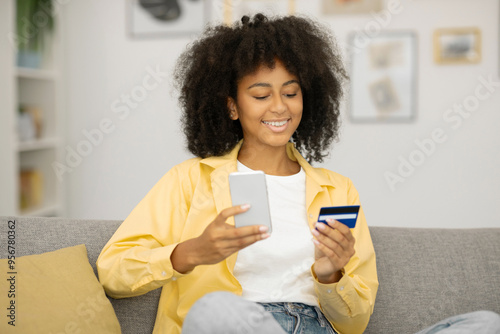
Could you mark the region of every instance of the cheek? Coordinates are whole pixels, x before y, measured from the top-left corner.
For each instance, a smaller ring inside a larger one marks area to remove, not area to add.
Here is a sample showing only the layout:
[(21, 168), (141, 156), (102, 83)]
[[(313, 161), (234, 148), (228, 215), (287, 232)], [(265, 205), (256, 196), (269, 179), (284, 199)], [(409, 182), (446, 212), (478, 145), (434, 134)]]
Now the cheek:
[(303, 111), (303, 104), (302, 100), (299, 100), (295, 102), (291, 105), (292, 112), (298, 116), (301, 116)]
[(249, 120), (257, 120), (261, 118), (265, 112), (266, 108), (261, 105), (263, 104), (256, 103), (252, 101), (246, 101), (246, 103), (242, 103), (239, 110), (242, 117)]

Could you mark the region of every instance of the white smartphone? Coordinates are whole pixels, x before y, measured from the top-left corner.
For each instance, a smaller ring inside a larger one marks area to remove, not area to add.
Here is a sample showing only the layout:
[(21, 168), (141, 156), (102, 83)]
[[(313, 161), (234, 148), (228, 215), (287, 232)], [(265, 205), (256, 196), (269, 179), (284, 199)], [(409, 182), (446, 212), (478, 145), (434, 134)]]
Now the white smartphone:
[(250, 209), (243, 213), (234, 216), (236, 227), (255, 225), (264, 225), (268, 227), (268, 233), (272, 233), (272, 227), (270, 215), (268, 196), (265, 175), (263, 171), (253, 171), (249, 172), (235, 172), (229, 174), (229, 181), (231, 197), (233, 206), (245, 204), (250, 204)]

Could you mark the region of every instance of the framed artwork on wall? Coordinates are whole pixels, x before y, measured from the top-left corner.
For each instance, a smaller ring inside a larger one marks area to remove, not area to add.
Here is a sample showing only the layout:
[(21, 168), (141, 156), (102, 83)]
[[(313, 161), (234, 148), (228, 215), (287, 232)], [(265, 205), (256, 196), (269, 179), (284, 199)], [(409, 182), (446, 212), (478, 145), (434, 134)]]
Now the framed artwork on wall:
[(200, 0), (127, 0), (128, 24), (128, 28), (129, 34), (133, 37), (148, 37), (197, 34), (201, 32), (207, 20), (206, 9), (206, 1)]
[(444, 29), (439, 29), (434, 32), (434, 56), (436, 63), (443, 64), (457, 64), (478, 63), (481, 59), (481, 31), (477, 28), (446, 28)]
[(369, 38), (364, 34), (356, 33), (351, 33), (349, 43), (350, 47), (349, 52), (351, 61), (350, 78), (349, 119), (354, 122), (410, 122), (415, 119), (416, 111), (416, 89), (417, 45), (415, 33), (410, 31), (397, 31), (395, 32), (382, 32), (375, 37)]

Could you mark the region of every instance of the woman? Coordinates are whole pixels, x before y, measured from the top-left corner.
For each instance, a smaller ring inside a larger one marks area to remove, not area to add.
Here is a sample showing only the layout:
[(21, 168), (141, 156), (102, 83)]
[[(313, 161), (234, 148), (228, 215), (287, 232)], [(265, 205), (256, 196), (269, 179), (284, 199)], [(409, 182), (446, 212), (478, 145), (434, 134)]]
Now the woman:
[[(345, 73), (336, 47), (327, 31), (310, 20), (297, 17), (286, 17), (269, 20), (259, 13), (252, 19), (245, 17), (232, 27), (218, 26), (210, 28), (180, 58), (176, 75), (180, 87), (183, 125), (189, 149), (196, 157), (179, 164), (167, 172), (130, 214), (105, 247), (98, 260), (99, 277), (109, 295), (115, 298), (134, 296), (162, 287), (155, 329), (155, 333), (264, 333), (361, 333), (366, 327), (373, 309), (378, 284), (373, 246), (362, 208), (355, 228), (351, 229), (336, 221), (321, 224), (315, 223), (321, 206), (359, 205), (358, 193), (349, 179), (326, 169), (312, 167), (308, 161), (322, 161), (331, 142), (338, 137), (339, 107)], [(247, 205), (232, 206), (228, 184), (229, 172), (260, 170), (266, 173), (273, 230), (271, 235), (263, 225), (234, 228), (234, 216), (253, 209)]]

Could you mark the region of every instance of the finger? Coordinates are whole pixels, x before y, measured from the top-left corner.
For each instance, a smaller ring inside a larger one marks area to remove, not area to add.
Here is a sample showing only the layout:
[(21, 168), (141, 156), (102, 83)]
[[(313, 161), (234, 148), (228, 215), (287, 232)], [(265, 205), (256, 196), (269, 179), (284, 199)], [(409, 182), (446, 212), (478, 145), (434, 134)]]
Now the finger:
[(333, 272), (340, 270), (345, 266), (347, 262), (344, 261), (338, 256), (327, 247), (318, 241), (314, 239), (316, 247), (320, 252), (324, 253), (333, 267)]
[(330, 220), (330, 218), (327, 222), (329, 226), (338, 231), (349, 241), (354, 240), (351, 230), (348, 226), (336, 220)]
[(328, 247), (320, 241), (313, 239), (314, 244), (315, 244), (317, 249), (323, 253), (337, 270), (339, 270), (343, 268), (349, 261), (351, 257), (343, 252), (339, 252), (340, 247), (335, 250)]
[(333, 250), (326, 246), (321, 242), (317, 240), (313, 239), (313, 242), (316, 246), (325, 256), (329, 258), (332, 263), (336, 263), (339, 258), (340, 258)]
[(320, 242), (331, 250), (340, 253), (345, 250), (344, 249), (343, 245), (339, 244), (340, 243), (328, 234), (334, 234), (334, 231), (323, 223), (318, 223), (316, 228), (311, 231), (314, 236), (316, 240)]
[[(349, 228), (347, 232), (350, 236), (351, 241), (343, 235), (339, 230), (335, 228), (331, 228), (326, 225), (322, 223), (317, 223), (316, 226), (317, 226), (315, 230), (313, 230), (313, 235), (324, 244), (331, 249), (336, 251), (339, 256), (342, 251), (349, 253), (351, 253), (354, 247), (354, 239), (351, 234)], [(340, 225), (344, 224), (338, 223)], [(331, 225), (338, 226), (333, 224)]]
[(226, 232), (226, 238), (230, 240), (236, 240), (240, 239), (254, 236), (263, 235), (263, 236), (268, 234), (268, 227), (263, 225), (253, 225), (249, 226), (245, 226), (231, 229)]
[(250, 205), (248, 204), (242, 204), (244, 205), (239, 205), (227, 208), (221, 211), (218, 215), (215, 220), (216, 221), (220, 224), (225, 223), (228, 218), (238, 214), (240, 214), (247, 211), (250, 207)]
[(226, 240), (226, 245), (224, 246), (231, 250), (234, 252), (238, 251), (251, 245), (257, 242), (268, 238), (270, 235), (266, 233), (261, 233), (256, 235), (252, 235), (236, 239), (228, 240)]
[[(344, 246), (348, 246), (348, 244), (354, 244), (355, 240), (351, 232), (350, 228), (340, 222), (336, 220), (327, 219), (327, 225), (319, 226), (319, 231), (328, 236), (336, 241), (340, 244)], [(327, 226), (331, 228), (323, 228)]]

